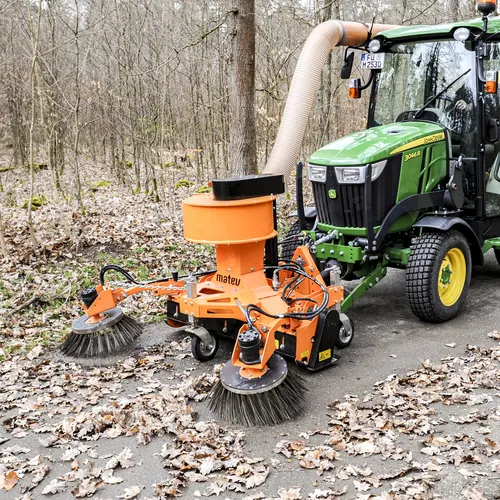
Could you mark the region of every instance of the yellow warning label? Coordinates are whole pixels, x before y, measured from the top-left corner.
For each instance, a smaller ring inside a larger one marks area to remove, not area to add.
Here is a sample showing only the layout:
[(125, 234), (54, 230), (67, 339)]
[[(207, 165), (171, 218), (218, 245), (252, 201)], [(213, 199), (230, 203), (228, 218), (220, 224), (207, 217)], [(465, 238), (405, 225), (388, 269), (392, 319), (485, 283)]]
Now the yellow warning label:
[(319, 362), (324, 361), (332, 357), (332, 353), (330, 348), (319, 353)]
[(439, 133), (433, 134), (414, 141), (408, 143), (402, 146), (397, 148), (390, 153), (391, 155), (399, 153), (410, 149), (429, 144), (440, 141), (445, 139), (445, 135), (443, 131)]
[(307, 350), (301, 353), (301, 359), (306, 358), (309, 356), (310, 352), (311, 351)]
[(280, 348), (280, 343), (278, 339), (275, 339), (275, 348), (278, 349)]

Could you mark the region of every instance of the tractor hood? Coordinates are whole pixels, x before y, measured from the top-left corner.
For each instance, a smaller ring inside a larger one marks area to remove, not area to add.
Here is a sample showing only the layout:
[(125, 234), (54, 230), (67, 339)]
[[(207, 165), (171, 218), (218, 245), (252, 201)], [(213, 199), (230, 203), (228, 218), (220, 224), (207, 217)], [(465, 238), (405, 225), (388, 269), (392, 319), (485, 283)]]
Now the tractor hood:
[(362, 165), (375, 162), (423, 145), (445, 140), (444, 127), (430, 122), (416, 121), (414, 122), (401, 122), (375, 127), (348, 135), (325, 146), (311, 155), (309, 160), (310, 164), (325, 165), (337, 165), (341, 166)]

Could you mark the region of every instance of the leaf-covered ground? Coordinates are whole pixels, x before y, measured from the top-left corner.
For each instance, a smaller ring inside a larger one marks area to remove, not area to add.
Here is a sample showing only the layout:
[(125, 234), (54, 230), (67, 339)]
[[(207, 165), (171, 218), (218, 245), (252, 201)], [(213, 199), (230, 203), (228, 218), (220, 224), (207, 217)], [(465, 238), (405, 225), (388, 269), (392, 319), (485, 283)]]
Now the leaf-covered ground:
[[(130, 356), (109, 366), (77, 365), (35, 348), (25, 357), (14, 357), (0, 366), (2, 421), (0, 456), (0, 487), (16, 498), (132, 498), (209, 497), (259, 499), (330, 499), (338, 497), (366, 499), (447, 498), (434, 491), (452, 470), (468, 480), (461, 492), (461, 498), (496, 498), (500, 473), (500, 410), (498, 406), (500, 333), (489, 334), (496, 345), (488, 347), (469, 346), (465, 353), (433, 363), (427, 362), (413, 372), (389, 377), (361, 395), (348, 395), (323, 409), (328, 417), (325, 427), (293, 431), (291, 426), (284, 426), (281, 439), (264, 443), (250, 454), (245, 445), (247, 440), (255, 444), (255, 431), (208, 420), (203, 401), (217, 377), (216, 372), (199, 365), (189, 355), (189, 342), (179, 336), (163, 337), (170, 341), (136, 349)], [(270, 493), (267, 479), (291, 467), (295, 472), (290, 481)], [(302, 492), (304, 482), (314, 489)]]

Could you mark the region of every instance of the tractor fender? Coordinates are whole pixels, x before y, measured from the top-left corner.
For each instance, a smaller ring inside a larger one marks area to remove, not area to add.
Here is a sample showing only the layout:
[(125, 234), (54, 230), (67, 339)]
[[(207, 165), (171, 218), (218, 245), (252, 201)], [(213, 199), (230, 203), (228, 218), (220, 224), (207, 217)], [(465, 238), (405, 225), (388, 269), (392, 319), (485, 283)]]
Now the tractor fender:
[[(317, 214), (315, 206), (311, 206), (307, 207), (304, 207), (305, 217), (307, 219), (313, 220), (316, 218)], [(296, 210), (290, 213), (289, 213), (288, 217), (298, 217), (298, 211)]]
[(453, 228), (463, 233), (468, 240), (471, 251), (472, 263), (476, 265), (484, 265), (484, 257), (481, 245), (477, 236), (469, 224), (459, 217), (451, 217), (427, 215), (418, 220), (413, 226), (415, 228), (434, 229), (443, 232)]

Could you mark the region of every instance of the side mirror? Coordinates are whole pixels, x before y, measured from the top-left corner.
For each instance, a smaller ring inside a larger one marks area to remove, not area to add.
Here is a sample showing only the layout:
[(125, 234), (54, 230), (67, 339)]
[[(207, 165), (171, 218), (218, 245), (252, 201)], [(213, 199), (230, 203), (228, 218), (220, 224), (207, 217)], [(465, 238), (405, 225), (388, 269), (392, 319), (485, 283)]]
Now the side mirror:
[(347, 49), (345, 50), (343, 64), (341, 70), (340, 78), (345, 80), (349, 79), (351, 75), (354, 58), (354, 52), (352, 52), (347, 55)]
[(487, 138), (489, 143), (492, 144), (497, 143), (500, 137), (500, 127), (499, 120), (495, 119), (491, 119), (489, 120), (488, 129), (488, 134)]

